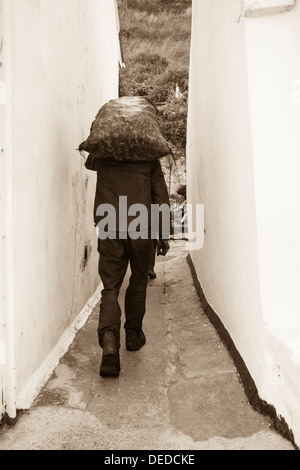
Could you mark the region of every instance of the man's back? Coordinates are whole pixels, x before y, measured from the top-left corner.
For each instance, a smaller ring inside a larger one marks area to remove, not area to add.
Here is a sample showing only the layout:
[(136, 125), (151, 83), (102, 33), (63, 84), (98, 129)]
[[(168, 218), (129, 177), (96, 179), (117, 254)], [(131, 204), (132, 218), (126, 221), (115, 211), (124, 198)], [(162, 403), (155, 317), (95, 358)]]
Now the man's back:
[[(134, 217), (133, 215), (125, 218), (123, 213), (120, 218), (119, 210), (124, 209), (124, 206), (120, 207), (120, 197), (126, 197), (126, 208), (128, 209), (136, 204), (140, 204), (144, 206), (149, 214), (149, 218), (146, 223), (149, 227), (151, 212), (151, 204), (156, 204), (160, 205), (165, 204), (169, 205), (169, 197), (167, 188), (159, 160), (152, 162), (120, 162), (102, 161), (98, 159), (94, 159), (87, 167), (97, 172), (97, 181), (94, 208), (94, 221), (96, 226), (105, 217), (96, 213), (101, 205), (106, 204), (112, 205), (116, 211), (116, 229), (122, 231), (127, 230), (128, 226)], [(118, 224), (123, 221), (123, 226)]]

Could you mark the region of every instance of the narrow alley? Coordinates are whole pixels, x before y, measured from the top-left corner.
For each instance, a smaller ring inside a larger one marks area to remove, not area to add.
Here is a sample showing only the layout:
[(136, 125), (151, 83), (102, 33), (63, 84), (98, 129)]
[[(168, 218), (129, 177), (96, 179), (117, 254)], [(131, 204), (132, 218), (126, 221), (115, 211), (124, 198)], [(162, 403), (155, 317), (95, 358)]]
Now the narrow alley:
[[(255, 411), (249, 405), (237, 372), (227, 351), (201, 306), (187, 261), (185, 242), (177, 240), (171, 242), (171, 249), (165, 259), (158, 258), (156, 268), (157, 278), (149, 281), (147, 311), (144, 328), (147, 339), (146, 345), (137, 352), (126, 352), (123, 335), (121, 339), (121, 373), (118, 379), (104, 379), (99, 376), (99, 368), (101, 353), (97, 341), (98, 306), (94, 311), (84, 326), (77, 334), (71, 346), (38, 396), (30, 409), (20, 413), (17, 424), (12, 427), (4, 426), (0, 431), (0, 450), (241, 450), (293, 450), (293, 445), (274, 430), (269, 419)], [(122, 306), (126, 284), (125, 278), (120, 300)]]

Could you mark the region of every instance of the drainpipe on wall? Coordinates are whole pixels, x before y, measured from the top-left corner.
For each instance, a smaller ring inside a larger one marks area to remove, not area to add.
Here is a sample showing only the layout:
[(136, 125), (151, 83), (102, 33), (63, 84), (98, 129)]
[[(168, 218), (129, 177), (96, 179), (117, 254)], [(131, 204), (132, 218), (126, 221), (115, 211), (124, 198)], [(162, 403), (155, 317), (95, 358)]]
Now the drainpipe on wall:
[(11, 86), (12, 82), (11, 41), (11, 0), (0, 0), (0, 14), (1, 48), (0, 80), (1, 90), (0, 98), (1, 122), (1, 170), (2, 176), (1, 180), (2, 206), (2, 242), (4, 246), (3, 264), (2, 268), (4, 271), (3, 301), (4, 311), (3, 323), (4, 353), (5, 359), (4, 363), (3, 398), (5, 409), (5, 419), (8, 424), (14, 424), (17, 416), (16, 407), (16, 397), (15, 324), (14, 285), (14, 254), (13, 237), (14, 233), (13, 228), (13, 172), (12, 149), (12, 93)]

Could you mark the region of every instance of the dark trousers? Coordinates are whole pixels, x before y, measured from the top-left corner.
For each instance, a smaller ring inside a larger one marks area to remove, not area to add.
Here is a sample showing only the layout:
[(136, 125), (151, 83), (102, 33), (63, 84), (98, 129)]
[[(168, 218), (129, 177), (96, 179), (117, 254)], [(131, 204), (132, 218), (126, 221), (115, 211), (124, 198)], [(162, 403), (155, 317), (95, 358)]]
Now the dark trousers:
[(148, 282), (148, 276), (152, 250), (153, 240), (149, 239), (144, 240), (140, 239), (134, 240), (130, 238), (124, 240), (116, 240), (110, 239), (102, 240), (98, 239), (99, 265), (99, 274), (103, 284), (99, 318), (98, 331), (99, 343), (102, 348), (102, 339), (104, 331), (108, 329), (112, 329), (116, 336), (118, 343), (118, 347), (120, 344), (121, 310), (118, 299), (120, 289), (127, 271), (128, 265), (130, 262), (131, 273), (129, 284), (126, 290), (125, 299), (125, 328), (141, 328), (146, 307), (146, 293)]

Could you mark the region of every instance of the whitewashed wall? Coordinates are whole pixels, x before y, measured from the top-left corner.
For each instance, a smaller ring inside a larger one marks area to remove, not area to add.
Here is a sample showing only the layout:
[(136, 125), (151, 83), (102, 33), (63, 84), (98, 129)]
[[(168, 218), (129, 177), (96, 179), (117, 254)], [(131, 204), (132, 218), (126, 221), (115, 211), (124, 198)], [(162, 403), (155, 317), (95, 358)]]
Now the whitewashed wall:
[(114, 0), (11, 0), (2, 0), (2, 6), (9, 18), (10, 37), (4, 36), (4, 52), (9, 41), (11, 50), (11, 64), (4, 62), (3, 67), (11, 65), (11, 98), (5, 106), (11, 110), (10, 132), (11, 136), (11, 154), (4, 157), (12, 159), (13, 229), (13, 293), (14, 312), (7, 311), (7, 315), (14, 315), (15, 377), (17, 404), (22, 407), (28, 402), (32, 393), (32, 379), (48, 356), (54, 350), (62, 336), (82, 310), (99, 285), (97, 266), (96, 238), (92, 215), (95, 186), (95, 176), (84, 168), (84, 160), (77, 151), (79, 143), (87, 137), (91, 123), (103, 103), (118, 96), (118, 56), (119, 48), (116, 15), (116, 5)]
[(300, 167), (300, 81), (300, 5), (292, 0), (268, 0), (256, 2), (233, 0), (222, 2), (218, 0), (195, 0), (193, 6), (193, 21), (188, 142), (188, 202), (205, 204), (205, 243), (202, 250), (191, 252), (192, 259), (208, 302), (223, 322), (255, 381), (260, 397), (276, 408), (278, 415), (283, 417), (294, 434), (296, 442), (300, 443), (300, 404), (297, 398), (300, 375), (300, 316), (299, 288), (300, 284), (300, 198), (298, 178)]

